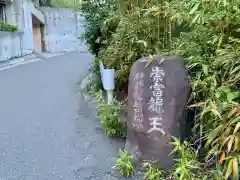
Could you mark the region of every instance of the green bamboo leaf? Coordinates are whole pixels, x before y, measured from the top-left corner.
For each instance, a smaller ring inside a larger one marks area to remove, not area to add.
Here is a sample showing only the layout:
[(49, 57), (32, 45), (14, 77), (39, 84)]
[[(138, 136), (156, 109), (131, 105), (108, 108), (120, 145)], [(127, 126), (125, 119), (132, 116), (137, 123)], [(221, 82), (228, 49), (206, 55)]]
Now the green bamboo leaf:
[(217, 116), (221, 119), (222, 119), (222, 117), (218, 110), (217, 109), (217, 104), (216, 106), (215, 102), (211, 102), (211, 108), (212, 106), (211, 110), (214, 115)]
[(238, 122), (234, 130), (234, 133), (232, 134), (236, 134), (240, 128), (240, 122)]
[(237, 151), (239, 148), (239, 138), (238, 134), (234, 136), (234, 149), (232, 150)]
[(224, 92), (227, 93), (231, 91), (232, 90), (228, 87), (224, 86), (219, 88), (220, 89)]
[(200, 5), (200, 3), (196, 3), (189, 13), (191, 15), (195, 13), (198, 9)]
[(147, 47), (147, 42), (143, 40), (138, 40), (137, 43), (142, 44), (146, 47)]
[(200, 13), (198, 14), (193, 18), (191, 23), (193, 23), (193, 24), (197, 21), (198, 21), (199, 18), (201, 14)]
[(225, 126), (221, 124), (221, 125), (218, 126), (218, 127), (211, 131), (207, 137), (208, 141), (207, 139), (206, 146), (207, 146), (212, 142), (223, 129), (224, 127)]
[(237, 158), (234, 158), (233, 161), (233, 166), (232, 164), (233, 168), (231, 169), (233, 169), (232, 174), (233, 172), (233, 179), (236, 180), (238, 179), (239, 171), (238, 166), (238, 162)]
[(209, 69), (208, 65), (203, 64), (202, 66), (204, 74), (207, 75), (208, 75)]
[(235, 72), (239, 72), (240, 70), (240, 66), (238, 66), (234, 68), (230, 73), (230, 75), (234, 74)]
[(227, 118), (228, 119), (232, 117), (236, 112), (237, 109), (236, 108), (232, 108), (230, 112), (228, 113)]
[(230, 125), (235, 124), (235, 123), (240, 121), (240, 116), (239, 116), (235, 117), (235, 118), (231, 120)]
[(221, 150), (225, 144), (231, 139), (231, 136), (227, 136), (229, 137), (225, 138), (220, 147)]
[(223, 34), (219, 39), (217, 47), (218, 47), (219, 50), (222, 44), (223, 38)]
[(232, 93), (228, 93), (227, 95), (227, 99), (229, 102), (233, 102), (232, 101), (240, 96), (240, 93), (238, 92), (230, 92)]
[(225, 7), (227, 4), (227, 0), (223, 0), (223, 3)]
[(228, 179), (232, 172), (233, 168), (232, 165), (233, 167), (233, 160), (231, 159), (228, 164), (227, 170), (225, 174), (225, 180), (227, 180)]
[(234, 81), (238, 81), (240, 78), (240, 73), (236, 75), (234, 79)]
[(151, 55), (149, 55), (148, 60), (145, 66), (146, 67), (147, 67), (151, 64), (154, 59), (155, 58)]
[(217, 91), (215, 94), (216, 99), (217, 98), (220, 98), (221, 96), (221, 92)]
[(229, 153), (231, 151), (234, 140), (234, 136), (231, 136), (231, 137), (228, 143), (227, 148), (227, 152)]

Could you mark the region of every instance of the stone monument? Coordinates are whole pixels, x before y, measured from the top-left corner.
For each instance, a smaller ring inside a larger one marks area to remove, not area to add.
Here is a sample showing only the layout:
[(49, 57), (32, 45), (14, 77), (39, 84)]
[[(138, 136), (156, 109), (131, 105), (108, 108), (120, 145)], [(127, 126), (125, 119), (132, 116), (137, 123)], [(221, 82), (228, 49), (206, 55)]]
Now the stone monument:
[(148, 161), (153, 162), (163, 169), (167, 170), (173, 167), (174, 159), (173, 155), (169, 156), (173, 149), (172, 145), (168, 144), (172, 141), (172, 136), (179, 138), (181, 129), (181, 122), (185, 106), (188, 99), (189, 85), (188, 75), (184, 65), (183, 59), (176, 57), (167, 57), (155, 56), (149, 65), (147, 58), (143, 58), (135, 62), (132, 67), (129, 78), (128, 97), (128, 107), (127, 130), (127, 139), (125, 149), (139, 161)]

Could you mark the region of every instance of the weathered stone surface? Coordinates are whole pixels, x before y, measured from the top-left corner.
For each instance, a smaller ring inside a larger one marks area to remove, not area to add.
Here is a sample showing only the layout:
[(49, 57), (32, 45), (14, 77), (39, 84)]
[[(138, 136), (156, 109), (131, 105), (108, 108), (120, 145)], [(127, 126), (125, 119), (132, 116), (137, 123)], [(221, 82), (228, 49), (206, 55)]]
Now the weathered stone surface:
[(128, 118), (127, 122), (128, 126), (127, 135), (126, 150), (132, 154), (137, 159), (141, 161), (149, 161), (154, 162), (164, 169), (170, 169), (173, 165), (173, 155), (169, 156), (173, 149), (172, 145), (169, 144), (173, 136), (176, 137), (180, 137), (181, 124), (180, 122), (182, 118), (183, 111), (188, 98), (189, 82), (186, 70), (185, 71), (183, 60), (177, 57), (165, 57), (155, 56), (151, 64), (147, 65), (147, 59), (143, 58), (134, 63), (132, 67), (129, 79), (128, 102)]

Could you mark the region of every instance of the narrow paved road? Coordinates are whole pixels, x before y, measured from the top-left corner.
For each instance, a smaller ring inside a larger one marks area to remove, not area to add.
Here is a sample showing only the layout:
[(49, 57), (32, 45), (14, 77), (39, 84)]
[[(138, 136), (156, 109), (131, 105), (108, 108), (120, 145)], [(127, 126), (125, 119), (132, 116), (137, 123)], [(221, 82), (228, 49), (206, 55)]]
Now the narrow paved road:
[(91, 180), (116, 180), (120, 179), (112, 169), (118, 150), (122, 146), (122, 142), (116, 142), (105, 137), (99, 126), (98, 120), (93, 115), (93, 111), (81, 97), (78, 92), (77, 82), (86, 75), (89, 66), (92, 60), (91, 56), (87, 54), (71, 53), (24, 65), (0, 71), (0, 180)]

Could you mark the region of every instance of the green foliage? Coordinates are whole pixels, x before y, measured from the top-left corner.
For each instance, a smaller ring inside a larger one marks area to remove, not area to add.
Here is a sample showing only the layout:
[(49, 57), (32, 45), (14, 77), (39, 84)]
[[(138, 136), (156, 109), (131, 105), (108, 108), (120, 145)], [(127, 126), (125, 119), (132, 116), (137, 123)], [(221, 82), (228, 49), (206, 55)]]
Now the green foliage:
[(215, 157), (219, 157), (219, 164), (224, 166), (224, 179), (228, 179), (231, 174), (234, 179), (238, 179), (240, 159), (240, 148), (239, 143), (240, 133), (240, 118), (239, 114), (240, 106), (240, 95), (239, 90), (240, 86), (240, 63), (239, 54), (240, 50), (239, 17), (240, 9), (237, 8), (240, 4), (238, 0), (226, 1), (219, 0), (213, 1), (202, 1), (185, 0), (181, 1), (173, 0), (169, 5), (169, 11), (172, 21), (179, 22), (187, 21), (192, 28), (190, 32), (181, 33), (180, 37), (173, 40), (171, 46), (171, 53), (175, 55), (180, 55), (185, 57), (187, 66), (191, 73), (191, 84), (193, 92), (191, 97), (195, 103), (193, 106), (201, 108), (201, 112), (196, 120), (195, 129), (203, 128), (203, 134), (205, 138), (205, 142), (204, 146), (207, 152), (206, 161)]
[(40, 6), (52, 6), (52, 4), (51, 0), (40, 0), (39, 3)]
[(17, 26), (16, 25), (12, 25), (5, 23), (7, 22), (1, 21), (0, 22), (0, 31), (13, 32), (17, 31)]
[[(240, 95), (239, 91), (240, 85), (240, 15), (240, 0), (180, 0), (167, 0), (151, 1), (137, 0), (129, 1), (125, 0), (121, 1), (116, 2), (118, 9), (114, 12), (108, 9), (108, 15), (101, 19), (101, 23), (98, 23), (100, 30), (100, 34), (105, 31), (110, 32), (105, 38), (104, 43), (100, 44), (98, 50), (101, 49), (99, 53), (99, 58), (107, 67), (111, 67), (117, 69), (116, 78), (117, 90), (121, 91), (125, 91), (127, 86), (129, 72), (132, 65), (136, 60), (143, 56), (150, 56), (154, 54), (164, 54), (182, 56), (185, 58), (185, 64), (190, 73), (192, 93), (189, 102), (194, 103), (188, 107), (196, 107), (200, 109), (200, 114), (196, 117), (194, 130), (196, 134), (201, 134), (205, 151), (205, 164), (211, 164), (211, 159), (218, 158), (218, 164), (225, 180), (231, 176), (236, 180), (238, 177), (240, 161)], [(181, 158), (175, 168), (175, 178), (186, 177), (187, 179), (204, 177), (198, 177), (192, 172), (202, 165), (198, 163), (194, 150), (188, 145), (184, 144), (184, 148), (177, 147), (177, 151), (181, 152)], [(107, 31), (111, 26), (116, 27), (115, 31), (113, 30)], [(178, 34), (178, 30), (183, 31)]]
[[(81, 6), (82, 0), (40, 0), (39, 2), (40, 6), (48, 6), (52, 7), (53, 6), (59, 8), (71, 8), (79, 10)], [(30, 0), (32, 1), (34, 0)]]
[(97, 55), (100, 49), (104, 44), (104, 39), (106, 39), (105, 36), (109, 36), (109, 32), (111, 35), (111, 31), (114, 31), (114, 25), (110, 24), (112, 26), (108, 28), (109, 30), (107, 34), (102, 32), (101, 29), (102, 26), (106, 17), (108, 17), (115, 8), (114, 7), (113, 0), (109, 0), (103, 1), (95, 0), (91, 1), (87, 0), (82, 0), (81, 9), (81, 11), (86, 20), (85, 31), (83, 38), (87, 41), (85, 42), (89, 45), (89, 49), (93, 54)]
[(95, 77), (94, 81), (89, 84), (86, 88), (86, 92), (87, 91), (89, 95), (94, 96), (94, 94), (101, 90), (103, 90), (103, 86), (102, 84), (100, 70), (99, 64), (99, 60), (96, 56), (94, 59), (93, 65), (92, 65), (90, 70), (95, 76)]
[(114, 18), (114, 22), (119, 22), (116, 31), (108, 42), (108, 46), (100, 51), (100, 58), (103, 62), (106, 67), (116, 68), (117, 72), (116, 79), (117, 89), (121, 91), (126, 90), (126, 87), (131, 66), (137, 59), (143, 56), (148, 56), (156, 53), (156, 49), (164, 49), (168, 48), (168, 43), (167, 39), (169, 38), (169, 29), (165, 30), (164, 27), (168, 25), (168, 22), (164, 16), (160, 13), (162, 9), (162, 5), (157, 3), (157, 1), (139, 1), (138, 0), (139, 4), (133, 1), (131, 6), (129, 1), (124, 1), (119, 7), (115, 14), (106, 19), (107, 22)]
[(197, 159), (196, 155), (194, 151), (186, 141), (182, 144), (178, 141), (180, 140), (175, 139), (175, 141), (170, 144), (174, 145), (174, 149), (172, 153), (178, 153), (179, 157), (179, 158), (175, 160), (176, 162), (175, 166), (172, 171), (173, 175), (173, 177), (177, 180), (183, 180), (188, 179), (197, 178), (197, 174), (193, 172), (199, 170), (200, 170), (200, 164)]
[(210, 171), (206, 164), (202, 164), (198, 161), (197, 156), (194, 149), (190, 146), (190, 145), (186, 140), (182, 145), (178, 139), (174, 138), (174, 141), (170, 143), (174, 146), (174, 149), (172, 153), (177, 153), (178, 157), (179, 158), (175, 159), (176, 163), (172, 170), (171, 171), (169, 178), (175, 180), (207, 180), (209, 179), (220, 180), (222, 179), (222, 175), (223, 174), (219, 173), (218, 169)]
[(123, 104), (115, 100), (111, 103), (113, 104), (107, 104), (105, 101), (102, 91), (99, 91), (97, 95), (96, 95), (98, 106), (98, 113), (100, 118), (100, 122), (107, 135), (107, 136), (114, 137), (118, 137), (125, 138), (126, 134), (125, 132), (126, 130), (126, 125), (121, 119), (121, 112), (123, 108)]
[(120, 151), (115, 167), (118, 171), (119, 170), (121, 176), (125, 176), (128, 177), (132, 175), (135, 171), (134, 162), (134, 158), (125, 151)]
[(166, 179), (164, 173), (164, 171), (157, 167), (155, 167), (150, 163), (143, 163), (143, 168), (145, 169), (145, 173), (144, 178), (146, 180), (164, 180)]

